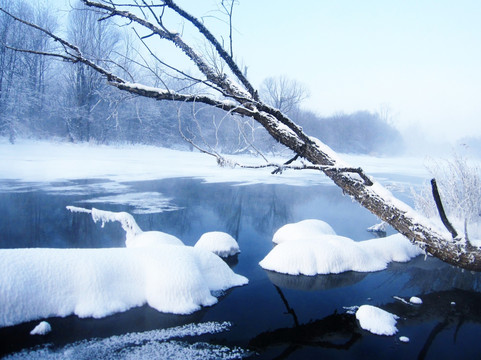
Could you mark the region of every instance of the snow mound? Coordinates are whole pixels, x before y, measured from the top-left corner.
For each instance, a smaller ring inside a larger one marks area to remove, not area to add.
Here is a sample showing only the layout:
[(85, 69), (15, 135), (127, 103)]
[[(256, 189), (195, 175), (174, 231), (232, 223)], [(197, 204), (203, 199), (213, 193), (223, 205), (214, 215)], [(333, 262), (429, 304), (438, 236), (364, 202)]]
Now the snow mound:
[(45, 335), (51, 332), (52, 329), (50, 324), (49, 323), (45, 321), (41, 321), (30, 333), (30, 335)]
[(224, 332), (229, 330), (231, 324), (227, 322), (219, 323), (213, 322), (190, 324), (172, 328), (155, 330), (138, 333), (131, 333), (102, 339), (96, 338), (77, 342), (58, 348), (47, 345), (25, 350), (9, 355), (6, 359), (63, 359), (67, 358), (84, 359), (147, 359), (196, 359), (200, 360), (239, 359), (252, 355), (249, 351), (236, 347), (231, 347), (201, 342), (186, 342), (178, 340), (184, 338)]
[(212, 252), (217, 255), (221, 257), (226, 257), (235, 255), (240, 253), (239, 245), (235, 239), (230, 235), (226, 233), (222, 232), (214, 231), (216, 232), (207, 232), (202, 235), (194, 246), (196, 248), (200, 248)]
[(389, 336), (394, 335), (398, 331), (396, 327), (397, 320), (399, 317), (386, 311), (374, 306), (368, 305), (363, 305), (359, 307), (356, 313), (356, 317), (360, 324), (361, 328), (370, 332), (377, 335), (384, 335)]
[(274, 235), (272, 241), (277, 244), (292, 240), (300, 240), (315, 237), (321, 235), (336, 235), (336, 234), (332, 227), (327, 223), (321, 220), (313, 219), (308, 219), (299, 222), (285, 225), (278, 229)]
[(203, 306), (209, 306), (218, 302), (211, 292), (226, 290), (231, 287), (245, 285), (248, 281), (245, 277), (235, 274), (221, 258), (207, 251), (186, 246), (165, 245), (146, 248), (74, 249), (0, 249), (0, 261), (2, 268), (0, 275), (1, 300), (0, 305), (0, 327), (13, 325), (27, 321), (55, 316), (63, 317), (73, 314), (83, 317), (91, 317), (98, 318), (146, 304), (161, 312), (181, 314), (188, 314), (198, 310)]
[(285, 241), (274, 247), (271, 251), (259, 264), (264, 269), (286, 274), (295, 275), (338, 274), (346, 271), (371, 272), (384, 270), (391, 261), (405, 262), (422, 253), (420, 249), (410, 243), (407, 238), (397, 234), (385, 238), (368, 240), (361, 242), (357, 242), (345, 237), (334, 235), (319, 235), (293, 241)]
[(412, 296), (409, 301), (409, 302), (413, 304), (420, 305), (423, 303), (422, 299), (421, 299), (418, 297)]

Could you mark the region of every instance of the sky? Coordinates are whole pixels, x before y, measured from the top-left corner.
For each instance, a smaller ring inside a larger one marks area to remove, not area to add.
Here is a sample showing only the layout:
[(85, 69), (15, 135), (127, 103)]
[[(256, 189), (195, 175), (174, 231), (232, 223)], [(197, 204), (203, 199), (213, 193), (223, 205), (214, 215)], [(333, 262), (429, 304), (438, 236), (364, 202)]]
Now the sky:
[[(465, 136), (481, 136), (481, 20), (481, 0), (410, 0), (396, 1), (374, 0), (307, 0), (300, 2), (285, 0), (239, 0), (233, 14), (234, 28), (234, 54), (238, 62), (248, 67), (248, 77), (257, 88), (267, 76), (285, 76), (297, 80), (309, 89), (310, 95), (303, 106), (325, 117), (338, 112), (352, 112), (360, 110), (377, 111), (388, 108), (396, 127), (409, 133), (424, 131), (428, 135), (442, 139), (455, 140)], [(213, 17), (219, 14), (209, 10), (216, 9), (217, 0), (177, 0), (178, 4), (198, 16), (211, 15), (205, 19), (207, 25), (223, 32), (227, 39), (227, 27)], [(69, 0), (55, 0), (61, 5)]]

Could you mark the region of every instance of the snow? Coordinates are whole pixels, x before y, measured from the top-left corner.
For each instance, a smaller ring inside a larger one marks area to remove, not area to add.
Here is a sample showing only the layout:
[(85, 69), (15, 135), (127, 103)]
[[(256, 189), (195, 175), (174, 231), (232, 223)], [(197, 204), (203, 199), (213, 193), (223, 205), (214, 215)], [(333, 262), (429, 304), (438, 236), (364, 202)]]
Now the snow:
[(221, 258), (207, 251), (186, 246), (159, 244), (155, 247), (133, 248), (84, 249), (0, 249), (0, 261), (2, 268), (0, 275), (1, 302), (0, 306), (0, 327), (14, 325), (22, 322), (54, 316), (66, 316), (74, 314), (80, 317), (91, 317), (98, 318), (146, 304), (161, 312), (181, 314), (188, 314), (198, 310), (203, 306), (210, 306), (218, 301), (211, 293), (246, 284), (248, 280), (244, 277), (234, 273)]
[[(91, 193), (92, 188), (102, 192), (103, 188), (116, 189), (119, 194), (128, 194), (128, 186), (119, 183), (134, 181), (154, 180), (189, 176), (200, 178), (207, 182), (235, 182), (239, 184), (251, 184), (256, 183), (297, 185), (302, 186), (323, 183), (332, 185), (332, 182), (315, 170), (295, 171), (286, 171), (280, 176), (271, 175), (272, 169), (219, 168), (214, 159), (204, 154), (142, 145), (132, 146), (128, 145), (108, 146), (84, 143), (80, 144), (24, 140), (19, 139), (14, 146), (4, 139), (0, 139), (0, 179), (20, 181), (27, 184), (3, 184), (1, 190), (16, 191), (38, 187), (52, 191), (59, 187), (78, 193)], [(381, 176), (385, 181), (388, 174), (412, 175), (420, 180), (430, 176), (424, 166), (424, 158), (380, 158), (344, 154), (341, 156), (357, 166), (362, 166), (368, 175)], [(240, 163), (247, 164), (262, 164), (262, 159), (244, 155), (228, 157)], [(88, 179), (103, 179), (104, 182), (92, 184), (67, 183), (77, 179)], [(271, 158), (272, 162), (284, 163), (286, 158)]]
[(414, 304), (419, 305), (423, 303), (422, 299), (421, 299), (418, 297), (412, 296), (409, 301), (410, 303)]
[(396, 334), (397, 332), (396, 324), (399, 317), (384, 310), (374, 306), (370, 305), (363, 305), (359, 307), (356, 313), (356, 317), (360, 324), (361, 328), (370, 332), (377, 335), (383, 335), (390, 336)]
[(230, 235), (223, 232), (215, 231), (205, 233), (201, 236), (194, 246), (194, 248), (200, 248), (212, 252), (217, 255), (221, 257), (226, 257), (235, 255), (240, 253), (239, 246), (235, 239)]
[(412, 244), (404, 236), (397, 234), (387, 237), (356, 242), (349, 238), (332, 234), (334, 230), (325, 222), (318, 220), (306, 220), (298, 223), (285, 225), (274, 234), (273, 241), (279, 243), (271, 251), (259, 264), (264, 269), (286, 274), (295, 275), (337, 274), (348, 271), (367, 272), (379, 271), (385, 269), (390, 262), (406, 262), (424, 252)]
[(73, 206), (67, 206), (66, 208), (72, 212), (77, 213), (87, 213), (91, 215), (94, 222), (101, 222), (102, 226), (108, 222), (119, 222), (126, 233), (126, 247), (149, 247), (168, 244), (171, 245), (185, 245), (178, 237), (159, 231), (142, 231), (131, 214), (124, 212), (115, 212), (100, 210), (95, 208), (89, 209)]
[(154, 330), (137, 333), (130, 333), (102, 339), (96, 338), (77, 342), (60, 347), (54, 347), (47, 345), (39, 346), (9, 355), (5, 358), (11, 360), (30, 359), (62, 359), (66, 358), (85, 359), (154, 359), (188, 359), (209, 360), (218, 359), (222, 360), (246, 358), (252, 354), (248, 351), (237, 347), (231, 347), (201, 342), (180, 341), (185, 338), (211, 334), (221, 333), (229, 330), (231, 326), (229, 322), (207, 322), (196, 324), (190, 324), (173, 328)]
[(209, 306), (215, 304), (218, 299), (211, 294), (248, 283), (245, 277), (235, 274), (221, 258), (207, 250), (185, 246), (182, 241), (175, 236), (158, 231), (142, 231), (131, 214), (124, 212), (114, 212), (70, 206), (66, 208), (72, 212), (90, 214), (95, 222), (118, 221), (126, 232), (126, 248), (94, 249), (0, 249), (0, 261), (2, 268), (0, 275), (0, 327), (12, 325), (27, 321), (54, 316), (67, 316), (73, 314), (83, 317), (93, 317), (98, 318), (146, 304), (162, 312), (186, 314), (199, 310), (201, 306)]
[(49, 323), (45, 321), (41, 321), (30, 333), (30, 335), (45, 335), (51, 332), (52, 329), (50, 324)]
[(321, 234), (332, 235), (336, 235), (336, 234), (332, 227), (327, 223), (321, 220), (313, 219), (308, 219), (296, 223), (290, 224), (285, 225), (278, 229), (274, 235), (272, 241), (277, 244), (287, 241), (292, 240), (296, 240), (308, 238)]
[(408, 337), (404, 336), (400, 336), (399, 339), (401, 342), (406, 343), (410, 342), (410, 339)]
[(386, 222), (382, 221), (383, 222), (374, 225), (368, 228), (367, 231), (372, 232), (386, 232), (386, 228), (388, 224)]

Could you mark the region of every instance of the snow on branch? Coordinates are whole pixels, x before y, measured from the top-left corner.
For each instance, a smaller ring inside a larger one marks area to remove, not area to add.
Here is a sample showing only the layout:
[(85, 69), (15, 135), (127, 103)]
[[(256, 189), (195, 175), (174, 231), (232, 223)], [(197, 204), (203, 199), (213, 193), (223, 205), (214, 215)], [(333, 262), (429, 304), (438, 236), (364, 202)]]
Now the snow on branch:
[(105, 223), (110, 222), (119, 222), (126, 233), (128, 238), (130, 237), (134, 237), (142, 233), (142, 231), (136, 222), (132, 215), (126, 212), (115, 212), (100, 210), (95, 208), (89, 209), (79, 207), (71, 206), (67, 206), (66, 208), (73, 213), (86, 213), (91, 214), (93, 221), (96, 223), (100, 221), (103, 227)]

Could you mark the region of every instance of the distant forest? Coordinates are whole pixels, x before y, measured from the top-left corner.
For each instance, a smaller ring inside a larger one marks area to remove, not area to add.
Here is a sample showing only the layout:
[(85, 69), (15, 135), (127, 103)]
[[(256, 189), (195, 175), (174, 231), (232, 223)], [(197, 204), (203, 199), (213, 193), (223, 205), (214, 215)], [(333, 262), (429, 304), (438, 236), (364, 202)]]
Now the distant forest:
[[(17, 138), (62, 139), (66, 141), (77, 142), (150, 144), (167, 147), (189, 147), (185, 138), (225, 153), (239, 153), (257, 151), (276, 153), (282, 149), (259, 125), (243, 118), (235, 117), (213, 108), (168, 102), (159, 102), (126, 94), (110, 86), (95, 72), (81, 64), (65, 64), (57, 59), (13, 50), (25, 48), (48, 52), (53, 46), (41, 32), (25, 27), (4, 14), (0, 12), (0, 136), (7, 137), (13, 144)], [(57, 19), (47, 7), (34, 6), (27, 0), (18, 0), (5, 5), (9, 11), (52, 31), (61, 31), (72, 42), (79, 45), (83, 52), (91, 54), (104, 67), (115, 67), (128, 79), (130, 73), (142, 74), (145, 81), (153, 86), (161, 84), (177, 88), (190, 86), (171, 78), (163, 78), (161, 69), (143, 68), (141, 60), (141, 52), (131, 47), (131, 42), (121, 29), (107, 20), (99, 22), (94, 13), (73, 9), (69, 14), (66, 30), (60, 28)], [(302, 109), (302, 96), (298, 96), (287, 108), (282, 109), (282, 98), (270, 98), (269, 89), (259, 92), (272, 105), (284, 111), (310, 135), (318, 138), (338, 152), (384, 155), (402, 152), (404, 146), (402, 137), (389, 118), (378, 112), (360, 111), (349, 114), (342, 113), (325, 117)], [(102, 62), (106, 54), (97, 53), (101, 49), (115, 55), (117, 60), (115, 65)], [(294, 81), (283, 86), (297, 86)], [(265, 82), (264, 87), (274, 86)], [(195, 93), (195, 85), (189, 90)]]

